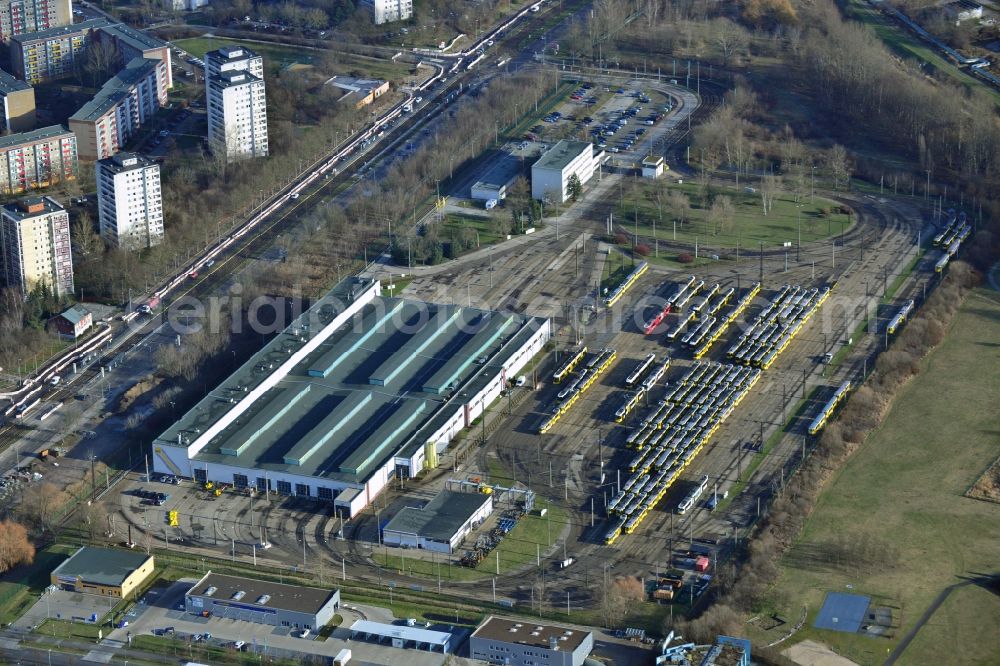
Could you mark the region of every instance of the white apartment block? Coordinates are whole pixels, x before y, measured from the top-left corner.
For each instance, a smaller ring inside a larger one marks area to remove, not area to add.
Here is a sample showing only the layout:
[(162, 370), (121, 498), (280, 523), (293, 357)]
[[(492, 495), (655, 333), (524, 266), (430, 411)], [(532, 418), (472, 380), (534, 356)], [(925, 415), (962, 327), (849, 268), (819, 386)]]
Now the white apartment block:
[(73, 20), (71, 9), (71, 0), (0, 0), (0, 40), (5, 42), (16, 35), (43, 30), (50, 28), (71, 24)]
[(225, 47), (206, 54), (206, 91), (208, 118), (208, 139), (213, 151), (226, 156), (227, 161), (268, 156), (266, 98), (262, 59), (251, 51), (238, 47)]
[(262, 79), (264, 78), (263, 62), (262, 57), (250, 50), (242, 47), (229, 45), (207, 53), (204, 59), (206, 71), (205, 75), (206, 81), (225, 72), (234, 71), (248, 71), (256, 77)]
[(594, 146), (588, 142), (562, 140), (545, 152), (542, 156), (532, 167), (532, 197), (537, 200), (554, 199), (561, 203), (568, 199), (567, 186), (570, 178), (575, 174), (585, 186), (597, 169), (598, 159), (594, 152)]
[(136, 154), (123, 152), (96, 162), (96, 180), (99, 210), (100, 232), (103, 239), (112, 246), (132, 250), (149, 248), (159, 244), (163, 238), (163, 214), (159, 167), (157, 163)]
[(365, 6), (372, 16), (374, 24), (382, 24), (390, 22), (406, 20), (412, 17), (413, 11), (413, 4), (412, 0), (360, 0), (360, 6)]
[(25, 298), (35, 289), (44, 286), (55, 296), (62, 297), (73, 293), (74, 286), (69, 224), (69, 215), (52, 197), (32, 197), (4, 205), (0, 210), (0, 245), (2, 249), (3, 278), (6, 286), (19, 289)]
[(168, 67), (166, 61), (146, 58), (134, 58), (126, 67), (104, 84), (96, 96), (69, 118), (69, 128), (77, 135), (79, 156), (85, 159), (103, 159), (118, 153), (126, 143), (156, 112), (159, 108), (167, 104)]

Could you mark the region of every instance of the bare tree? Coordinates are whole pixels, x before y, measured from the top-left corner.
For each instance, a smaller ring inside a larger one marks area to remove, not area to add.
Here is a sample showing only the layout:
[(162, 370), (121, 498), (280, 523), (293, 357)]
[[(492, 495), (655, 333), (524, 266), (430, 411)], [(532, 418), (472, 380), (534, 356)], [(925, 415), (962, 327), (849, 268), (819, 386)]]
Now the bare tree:
[(0, 522), (0, 574), (22, 563), (29, 564), (34, 560), (35, 549), (28, 539), (26, 528), (21, 524), (7, 520)]
[(827, 163), (834, 180), (834, 185), (835, 189), (839, 188), (841, 181), (846, 185), (851, 175), (851, 168), (849, 156), (845, 148), (837, 143), (829, 152), (827, 158)]
[(88, 213), (81, 211), (78, 215), (72, 226), (71, 233), (72, 245), (79, 259), (84, 259), (98, 255), (104, 249), (104, 245), (99, 235), (95, 232), (93, 223)]
[(603, 617), (608, 628), (618, 628), (634, 607), (645, 599), (645, 594), (641, 580), (630, 576), (615, 578), (608, 587), (603, 590), (601, 597), (601, 606)]
[(716, 234), (727, 231), (731, 227), (734, 208), (731, 197), (725, 195), (715, 196), (709, 212), (709, 217), (713, 224), (713, 233)]
[(51, 530), (55, 512), (67, 499), (66, 494), (54, 484), (49, 482), (31, 485), (23, 492), (20, 508), (21, 514), (30, 522), (43, 532)]
[(743, 27), (726, 18), (720, 18), (713, 23), (713, 41), (722, 56), (722, 67), (728, 67), (732, 58), (738, 53), (746, 49), (749, 40), (749, 36)]
[(773, 174), (767, 174), (761, 180), (759, 191), (761, 198), (763, 211), (763, 215), (768, 215), (772, 210), (773, 202), (781, 187), (781, 177)]

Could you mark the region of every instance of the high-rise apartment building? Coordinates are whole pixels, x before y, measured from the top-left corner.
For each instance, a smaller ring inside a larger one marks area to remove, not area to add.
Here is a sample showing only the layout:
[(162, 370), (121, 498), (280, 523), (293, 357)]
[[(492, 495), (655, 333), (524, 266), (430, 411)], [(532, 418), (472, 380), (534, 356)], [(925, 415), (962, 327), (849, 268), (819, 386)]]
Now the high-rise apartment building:
[(0, 194), (15, 194), (69, 180), (74, 180), (77, 176), (78, 163), (76, 134), (60, 125), (55, 125), (27, 132), (0, 137)]
[(51, 294), (60, 297), (72, 294), (74, 290), (72, 259), (68, 213), (52, 197), (32, 197), (4, 205), (0, 210), (0, 244), (3, 262), (3, 278), (6, 285), (20, 290), (25, 297), (38, 288), (47, 288)]
[(264, 79), (263, 61), (261, 56), (250, 50), (243, 47), (230, 45), (205, 54), (205, 81), (224, 72), (235, 71), (247, 71), (259, 79)]
[(72, 24), (71, 0), (0, 0), (0, 41), (6, 42), (13, 36), (29, 32), (34, 32), (60, 26)]
[(110, 245), (131, 250), (148, 248), (159, 244), (163, 238), (163, 214), (159, 167), (157, 163), (136, 154), (123, 152), (96, 162), (96, 179), (101, 237)]
[(227, 161), (253, 157), (265, 157), (268, 153), (266, 98), (262, 58), (246, 48), (229, 46), (207, 53), (205, 57), (206, 77), (206, 93), (208, 117), (208, 138), (212, 150), (226, 156)]
[(413, 4), (412, 0), (361, 0), (359, 5), (367, 8), (371, 15), (375, 24), (382, 24), (411, 18), (413, 11)]

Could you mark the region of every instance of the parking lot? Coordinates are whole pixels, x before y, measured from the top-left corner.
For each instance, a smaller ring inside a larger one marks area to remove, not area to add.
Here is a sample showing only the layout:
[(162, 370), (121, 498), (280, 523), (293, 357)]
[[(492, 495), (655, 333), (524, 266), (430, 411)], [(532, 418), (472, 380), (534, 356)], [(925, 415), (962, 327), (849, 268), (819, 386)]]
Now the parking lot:
[(529, 140), (552, 140), (573, 137), (591, 141), (599, 148), (613, 154), (620, 154), (622, 159), (649, 154), (654, 142), (653, 131), (676, 107), (678, 101), (670, 95), (650, 87), (621, 87), (584, 82), (570, 94), (570, 98), (543, 118), (543, 124), (534, 126), (525, 138)]
[(15, 629), (30, 630), (44, 622), (46, 618), (83, 622), (91, 622), (95, 619), (99, 620), (115, 606), (119, 599), (111, 597), (74, 592), (50, 587), (33, 606), (10, 626)]

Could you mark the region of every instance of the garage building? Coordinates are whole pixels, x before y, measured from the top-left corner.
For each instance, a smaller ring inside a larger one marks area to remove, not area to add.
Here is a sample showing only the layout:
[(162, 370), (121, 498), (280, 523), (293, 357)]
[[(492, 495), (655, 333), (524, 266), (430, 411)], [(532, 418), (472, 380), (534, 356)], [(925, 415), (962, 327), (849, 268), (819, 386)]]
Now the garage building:
[(340, 591), (276, 583), (209, 572), (185, 594), (185, 610), (189, 613), (291, 628), (317, 630), (329, 623), (340, 607)]
[(502, 201), (506, 198), (508, 189), (521, 172), (521, 165), (520, 160), (510, 153), (504, 150), (499, 156), (481, 176), (479, 180), (472, 186), (470, 191), (471, 199), (484, 202), (489, 200)]
[(65, 590), (123, 598), (135, 590), (154, 573), (154, 557), (145, 553), (126, 550), (85, 547), (80, 548), (68, 559), (51, 572), (51, 583)]
[(422, 508), (405, 507), (390, 520), (383, 530), (383, 541), (386, 545), (418, 548), (451, 554), (470, 531), (480, 524), (493, 512), (493, 495), (476, 492), (458, 492), (444, 489)]
[(329, 502), (345, 520), (362, 511), (395, 478), (411, 478), (435, 466), (455, 436), (479, 417), (509, 387), (509, 382), (542, 348), (551, 336), (550, 320), (516, 314), (381, 296), (380, 281), (364, 278), (346, 279), (278, 334), (268, 344), (151, 443), (154, 472), (246, 489)]
[(599, 156), (595, 154), (594, 146), (589, 142), (562, 140), (546, 151), (532, 167), (532, 197), (537, 200), (557, 198), (560, 203), (568, 199), (567, 184), (574, 173), (580, 180), (582, 185), (586, 185), (598, 168)]

